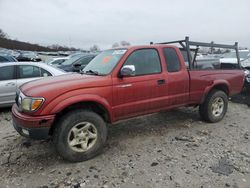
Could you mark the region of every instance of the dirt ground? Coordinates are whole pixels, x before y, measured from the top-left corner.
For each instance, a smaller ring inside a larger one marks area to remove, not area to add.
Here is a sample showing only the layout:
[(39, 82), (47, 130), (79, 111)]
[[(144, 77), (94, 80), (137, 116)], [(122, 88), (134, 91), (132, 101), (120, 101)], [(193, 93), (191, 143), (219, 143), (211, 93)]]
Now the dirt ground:
[(145, 188), (156, 187), (186, 187), (213, 188), (215, 187), (250, 188), (250, 108), (245, 104), (240, 104), (235, 102), (246, 103), (245, 94), (232, 99), (234, 102), (230, 102), (228, 112), (226, 116), (221, 122), (213, 124), (206, 123), (200, 120), (197, 109), (191, 108), (182, 108), (172, 111), (155, 114), (125, 121), (109, 127), (109, 137), (103, 153), (91, 160), (80, 163), (68, 163), (57, 156), (50, 140), (42, 141), (35, 141), (24, 138), (18, 135), (12, 127), (10, 109), (1, 109), (0, 116), (0, 187), (71, 187), (75, 188), (84, 187), (102, 187), (106, 188), (111, 187), (141, 187)]

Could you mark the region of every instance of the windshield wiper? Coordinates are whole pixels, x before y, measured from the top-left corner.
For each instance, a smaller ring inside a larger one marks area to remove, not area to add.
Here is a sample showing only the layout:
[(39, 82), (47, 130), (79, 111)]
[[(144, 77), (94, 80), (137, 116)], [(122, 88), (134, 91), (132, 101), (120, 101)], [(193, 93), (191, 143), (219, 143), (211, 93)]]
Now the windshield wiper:
[(86, 71), (82, 71), (82, 73), (86, 74), (99, 75), (100, 75), (98, 71), (88, 70)]

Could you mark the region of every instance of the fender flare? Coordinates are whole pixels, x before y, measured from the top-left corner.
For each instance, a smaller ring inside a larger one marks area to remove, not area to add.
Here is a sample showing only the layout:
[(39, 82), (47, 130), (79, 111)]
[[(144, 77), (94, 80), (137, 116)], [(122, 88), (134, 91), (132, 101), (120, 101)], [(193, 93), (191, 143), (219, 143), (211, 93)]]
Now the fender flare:
[(107, 111), (110, 120), (112, 123), (112, 117), (113, 119), (111, 107), (107, 100), (104, 98), (97, 95), (89, 94), (82, 94), (80, 95), (75, 95), (62, 100), (62, 101), (53, 107), (50, 113), (52, 114), (56, 114), (60, 112), (69, 106), (75, 104), (82, 102), (92, 102), (96, 103), (100, 105)]
[(202, 97), (201, 103), (203, 103), (205, 100), (209, 92), (211, 91), (218, 86), (226, 86), (226, 87), (228, 91), (228, 93), (226, 94), (230, 95), (230, 85), (228, 81), (224, 80), (214, 80), (213, 83), (205, 88), (204, 93)]

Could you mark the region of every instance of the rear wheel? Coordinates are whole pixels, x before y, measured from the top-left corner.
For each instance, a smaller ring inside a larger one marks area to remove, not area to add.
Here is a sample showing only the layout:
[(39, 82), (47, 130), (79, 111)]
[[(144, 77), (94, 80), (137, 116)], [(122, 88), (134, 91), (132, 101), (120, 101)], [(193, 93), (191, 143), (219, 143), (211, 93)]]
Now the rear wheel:
[(227, 111), (228, 103), (228, 97), (225, 92), (218, 90), (214, 90), (210, 92), (206, 98), (203, 104), (200, 105), (199, 109), (200, 115), (205, 121), (213, 123), (217, 122), (223, 119)]
[(57, 151), (63, 158), (72, 162), (78, 162), (87, 160), (95, 156), (100, 153), (106, 140), (107, 136), (107, 129), (106, 124), (102, 118), (97, 114), (93, 112), (89, 111), (81, 110), (75, 110), (64, 115), (64, 116), (59, 122), (56, 127), (53, 138)]

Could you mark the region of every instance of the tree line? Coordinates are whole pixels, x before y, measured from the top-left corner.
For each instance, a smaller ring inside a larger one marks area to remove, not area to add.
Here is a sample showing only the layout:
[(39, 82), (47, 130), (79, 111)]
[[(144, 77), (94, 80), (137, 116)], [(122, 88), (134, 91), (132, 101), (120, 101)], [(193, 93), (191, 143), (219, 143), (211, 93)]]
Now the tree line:
[(10, 49), (17, 50), (34, 51), (43, 51), (47, 52), (52, 51), (78, 51), (82, 49), (71, 47), (63, 46), (56, 44), (48, 46), (42, 46), (38, 44), (33, 44), (28, 42), (24, 42), (17, 40), (10, 39), (10, 38), (7, 33), (5, 33), (1, 28), (0, 31), (0, 47)]
[[(24, 42), (17, 40), (10, 39), (10, 38), (7, 33), (5, 33), (1, 28), (0, 31), (0, 47), (15, 50), (36, 51), (43, 51), (47, 52), (52, 51), (79, 51), (82, 49), (71, 47), (63, 46), (56, 44), (55, 44), (48, 46), (42, 46), (38, 44), (33, 44), (28, 42)], [(116, 42), (110, 47), (115, 48), (130, 46), (130, 43), (126, 41), (119, 41), (121, 42)], [(94, 52), (102, 51), (98, 45), (95, 44), (89, 48), (89, 51)]]

